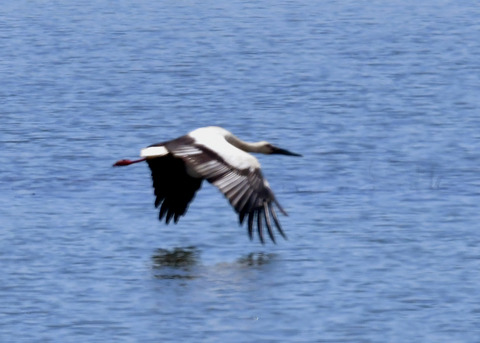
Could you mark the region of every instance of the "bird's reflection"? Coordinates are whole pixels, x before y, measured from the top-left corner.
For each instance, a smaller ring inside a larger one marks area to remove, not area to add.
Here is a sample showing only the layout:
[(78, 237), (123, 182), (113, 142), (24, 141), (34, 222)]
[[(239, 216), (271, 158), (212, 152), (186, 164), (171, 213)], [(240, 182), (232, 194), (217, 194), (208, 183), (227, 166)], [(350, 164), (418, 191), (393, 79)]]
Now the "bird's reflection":
[(194, 267), (198, 264), (199, 254), (200, 256), (199, 250), (195, 247), (177, 247), (170, 250), (168, 249), (158, 248), (152, 256), (152, 266), (155, 273), (155, 277), (161, 279), (194, 279), (196, 277), (193, 271)]
[(225, 272), (227, 269), (233, 272), (240, 270), (238, 269), (263, 267), (271, 263), (276, 258), (276, 254), (272, 253), (256, 252), (247, 254), (231, 262), (218, 262), (213, 265), (202, 265), (200, 258), (200, 251), (197, 247), (192, 246), (188, 247), (176, 247), (172, 249), (168, 249), (160, 248), (156, 249), (152, 257), (152, 269), (154, 273), (154, 277), (158, 279), (177, 279), (190, 280), (210, 274), (215, 274), (220, 271)]
[(252, 267), (253, 266), (260, 266), (268, 264), (272, 262), (276, 255), (272, 253), (266, 253), (261, 252), (257, 253), (250, 253), (247, 255), (238, 259), (237, 264), (244, 266)]

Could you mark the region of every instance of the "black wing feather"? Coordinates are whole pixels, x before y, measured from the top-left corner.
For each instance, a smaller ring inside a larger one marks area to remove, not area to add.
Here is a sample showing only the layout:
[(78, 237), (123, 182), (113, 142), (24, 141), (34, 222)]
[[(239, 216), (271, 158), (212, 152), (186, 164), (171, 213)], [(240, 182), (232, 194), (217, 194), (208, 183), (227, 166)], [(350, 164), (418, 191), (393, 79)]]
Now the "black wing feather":
[(194, 197), (196, 192), (200, 187), (203, 180), (200, 178), (194, 178), (188, 175), (186, 171), (186, 167), (184, 161), (179, 158), (175, 158), (171, 153), (160, 157), (146, 159), (151, 171), (153, 182), (154, 192), (156, 197), (155, 204), (155, 208), (160, 206), (159, 217), (161, 221), (165, 216), (165, 221), (168, 225), (172, 218), (176, 224), (180, 217), (186, 213), (189, 204)]

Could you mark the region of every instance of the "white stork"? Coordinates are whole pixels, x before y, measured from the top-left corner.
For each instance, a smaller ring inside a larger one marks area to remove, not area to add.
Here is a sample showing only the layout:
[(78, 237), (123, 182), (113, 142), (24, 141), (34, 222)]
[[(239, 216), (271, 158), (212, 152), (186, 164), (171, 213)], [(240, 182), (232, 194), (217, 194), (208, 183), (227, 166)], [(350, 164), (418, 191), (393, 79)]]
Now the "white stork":
[(283, 214), (288, 215), (276, 199), (268, 183), (263, 177), (258, 160), (247, 152), (296, 156), (301, 155), (276, 147), (265, 141), (250, 143), (242, 141), (226, 130), (220, 127), (203, 127), (195, 130), (185, 135), (170, 141), (154, 144), (141, 150), (141, 159), (135, 160), (119, 160), (113, 166), (124, 166), (139, 162), (146, 161), (151, 169), (154, 190), (156, 198), (154, 207), (160, 207), (159, 220), (165, 218), (167, 225), (173, 217), (175, 224), (180, 217), (185, 214), (189, 205), (204, 179), (216, 186), (225, 196), (238, 214), (240, 225), (248, 216), (248, 234), (252, 240), (255, 221), (260, 241), (264, 244), (263, 231), (263, 217), (271, 240), (275, 243), (272, 227), (272, 218), (280, 234), (286, 239), (279, 222), (273, 204), (277, 206)]

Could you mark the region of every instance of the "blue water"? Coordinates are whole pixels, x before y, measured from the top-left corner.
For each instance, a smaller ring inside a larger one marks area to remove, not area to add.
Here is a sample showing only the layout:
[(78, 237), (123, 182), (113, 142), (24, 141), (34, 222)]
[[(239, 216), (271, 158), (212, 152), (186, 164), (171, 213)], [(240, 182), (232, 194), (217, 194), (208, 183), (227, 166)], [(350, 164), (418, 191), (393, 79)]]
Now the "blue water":
[[(479, 342), (480, 332), (480, 173), (480, 24), (480, 8), (476, 2), (446, 1), (198, 1), (19, 1), (4, 3), (0, 10), (0, 342)], [(259, 156), (264, 173), (289, 216), (280, 218), (289, 240), (263, 246), (257, 240), (251, 242), (227, 202), (217, 190), (206, 183), (177, 226), (158, 223), (148, 166), (110, 167), (117, 159), (136, 157), (143, 146), (177, 137), (199, 126), (222, 125), (246, 141), (268, 140), (305, 157)]]

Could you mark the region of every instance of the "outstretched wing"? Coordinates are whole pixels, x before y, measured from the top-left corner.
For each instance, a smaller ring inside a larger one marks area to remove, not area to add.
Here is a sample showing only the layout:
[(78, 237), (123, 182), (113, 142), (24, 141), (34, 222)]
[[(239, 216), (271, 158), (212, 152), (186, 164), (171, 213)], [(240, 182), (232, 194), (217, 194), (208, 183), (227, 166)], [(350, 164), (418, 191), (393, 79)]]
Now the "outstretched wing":
[(154, 158), (150, 158), (146, 160), (151, 170), (154, 190), (156, 198), (155, 203), (155, 207), (160, 207), (159, 216), (159, 221), (165, 217), (165, 222), (168, 224), (173, 217), (175, 223), (177, 223), (180, 217), (186, 213), (189, 204), (192, 200), (196, 192), (200, 187), (203, 180), (200, 178), (193, 178), (187, 174), (185, 164), (182, 159), (176, 158), (170, 154)]
[[(241, 225), (248, 217), (248, 231), (250, 239), (252, 239), (255, 225), (261, 242), (264, 243), (263, 228), (264, 222), (268, 233), (273, 242), (275, 242), (273, 231), (272, 219), (281, 236), (287, 239), (282, 229), (273, 205), (274, 204), (279, 208), (281, 212), (287, 215), (276, 199), (266, 180), (264, 179), (260, 169), (257, 166), (245, 169), (238, 169), (226, 162), (223, 158), (213, 151), (202, 145), (198, 144), (184, 144), (180, 141), (172, 141), (165, 145), (169, 152), (175, 156), (181, 158), (185, 163), (192, 173), (197, 174), (219, 188), (229, 201), (232, 206), (239, 215), (239, 220)], [(238, 158), (252, 159), (254, 157), (238, 149)]]

